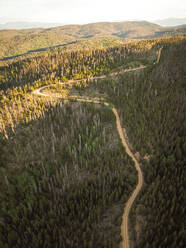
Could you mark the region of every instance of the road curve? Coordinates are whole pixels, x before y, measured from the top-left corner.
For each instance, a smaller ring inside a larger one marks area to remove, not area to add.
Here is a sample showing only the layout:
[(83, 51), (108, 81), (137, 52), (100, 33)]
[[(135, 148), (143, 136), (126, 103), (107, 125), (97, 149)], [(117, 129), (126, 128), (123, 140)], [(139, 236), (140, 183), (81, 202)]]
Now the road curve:
[[(130, 246), (129, 242), (128, 223), (128, 218), (131, 207), (142, 187), (143, 183), (143, 175), (141, 170), (140, 165), (132, 152), (129, 147), (125, 137), (123, 134), (123, 130), (125, 131), (125, 129), (123, 129), (122, 131), (121, 123), (117, 110), (114, 106), (112, 110), (116, 118), (116, 122), (117, 130), (121, 140), (122, 144), (125, 149), (126, 153), (130, 156), (134, 163), (138, 174), (138, 182), (135, 189), (126, 204), (124, 209), (124, 213), (122, 218), (121, 233), (122, 238), (122, 242), (120, 246), (122, 248), (129, 248)], [(68, 99), (70, 99), (81, 102), (90, 102), (98, 104), (102, 103), (106, 106), (107, 106), (111, 105), (103, 100), (105, 99), (95, 98), (89, 98), (81, 97), (83, 98), (78, 97), (74, 96), (76, 97), (68, 97)], [(43, 93), (40, 91), (51, 86), (44, 86), (40, 88), (33, 91), (33, 94), (46, 97), (51, 97), (50, 94)], [(141, 67), (131, 69), (127, 69), (122, 72), (125, 72), (134, 71), (146, 68), (146, 66), (139, 66)], [(162, 46), (157, 53), (157, 59), (155, 63), (154, 61), (154, 64), (158, 64), (159, 62), (162, 50)], [(78, 80), (71, 80), (65, 83), (61, 83), (62, 85), (79, 82), (84, 80), (86, 79), (82, 79)], [(99, 76), (91, 78), (92, 79), (102, 79), (106, 78), (106, 75), (101, 75), (103, 76)], [(112, 75), (110, 76), (118, 74), (114, 72), (110, 74)], [(60, 98), (60, 96), (56, 96), (54, 97)]]
[[(140, 166), (134, 155), (131, 151), (123, 134), (123, 131), (121, 125), (120, 119), (116, 108), (114, 107), (113, 106), (112, 111), (116, 118), (116, 122), (117, 130), (121, 140), (122, 144), (125, 149), (126, 153), (131, 157), (135, 164), (135, 167), (138, 173), (138, 183), (136, 187), (131, 196), (127, 202), (125, 207), (124, 212), (122, 219), (121, 234), (123, 239), (122, 248), (129, 248), (129, 244), (128, 225), (128, 217), (130, 210), (131, 207), (136, 197), (141, 189), (143, 183), (143, 179), (142, 172), (140, 168)], [(104, 103), (105, 106), (109, 106), (109, 103), (108, 103), (96, 98), (86, 98), (72, 97), (67, 98), (70, 99), (81, 102), (90, 102), (98, 104), (103, 103)], [(50, 97), (50, 96), (51, 95), (40, 92), (44, 87), (41, 88), (34, 91), (34, 94), (41, 96)]]
[[(46, 89), (44, 88), (48, 88), (51, 86), (49, 85), (45, 85), (40, 88), (33, 91), (32, 93), (36, 95), (45, 96), (45, 97), (50, 95), (47, 95), (41, 92), (41, 90)], [(58, 82), (62, 85), (74, 84), (78, 82), (86, 81), (87, 79), (88, 78), (83, 78), (81, 79), (73, 80), (73, 79), (66, 82), (60, 82), (60, 81)], [(140, 70), (141, 70), (147, 67), (143, 65), (140, 66), (135, 68), (126, 69), (121, 72), (124, 73), (133, 71)], [(97, 80), (104, 79), (108, 76), (106, 75), (102, 75), (100, 76), (90, 77), (89, 80)], [(116, 75), (120, 72), (113, 72), (108, 75), (112, 76)]]

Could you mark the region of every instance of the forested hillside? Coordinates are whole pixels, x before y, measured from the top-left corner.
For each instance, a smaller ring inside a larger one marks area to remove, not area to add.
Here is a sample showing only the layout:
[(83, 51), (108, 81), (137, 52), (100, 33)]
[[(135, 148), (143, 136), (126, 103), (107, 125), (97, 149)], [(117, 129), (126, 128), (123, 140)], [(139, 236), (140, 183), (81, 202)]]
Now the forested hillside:
[(94, 90), (102, 96), (103, 92), (108, 95), (108, 101), (111, 101), (120, 111), (120, 116), (123, 120), (123, 124), (127, 129), (127, 133), (134, 152), (140, 152), (140, 156), (144, 175), (145, 185), (133, 209), (131, 217), (131, 240), (132, 247), (145, 248), (185, 247), (185, 223), (184, 219), (185, 209), (185, 196), (184, 192), (186, 145), (185, 141), (186, 133), (186, 118), (185, 114), (186, 104), (186, 41), (173, 43), (163, 47), (161, 59), (158, 65), (150, 67), (143, 71), (121, 75), (117, 78), (91, 84), (82, 94), (89, 94)]
[[(58, 82), (59, 78), (55, 75), (55, 68), (53, 68), (54, 77), (49, 75), (50, 82), (39, 80), (32, 82), (32, 78), (19, 83), (20, 87), (16, 87), (17, 83), (12, 80), (8, 80), (7, 74), (3, 72), (1, 76), (5, 75), (6, 81), (1, 84), (5, 90), (1, 92), (1, 110), (0, 175), (0, 185), (1, 189), (0, 198), (0, 247), (51, 247), (55, 246), (74, 247), (117, 247), (121, 240), (120, 233), (121, 218), (124, 205), (136, 184), (137, 176), (131, 160), (124, 151), (119, 139), (115, 125), (115, 119), (110, 109), (101, 105), (87, 104), (67, 103), (53, 99), (43, 99), (31, 94), (32, 90), (43, 84)], [(115, 67), (108, 55), (104, 58), (106, 52), (113, 54), (113, 59), (121, 66), (120, 56), (126, 57), (126, 65), (134, 66), (132, 58), (139, 59), (139, 64), (143, 61), (142, 54), (148, 53), (148, 48), (143, 53), (142, 48), (134, 46), (129, 53), (121, 47), (112, 50), (82, 51), (78, 53), (69, 53), (64, 66), (61, 59), (58, 68), (62, 65), (68, 69), (72, 60), (72, 69), (85, 68), (90, 76), (96, 71), (88, 67), (94, 59), (97, 66), (107, 65), (102, 70), (106, 72)], [(150, 54), (149, 63), (154, 63), (157, 47)], [(71, 71), (66, 74), (69, 78), (84, 77)], [(10, 73), (14, 65), (6, 66), (7, 73), (19, 76), (19, 72)], [(32, 72), (29, 65), (36, 65), (34, 61), (27, 62), (28, 74), (31, 70), (33, 78), (36, 71)], [(52, 64), (52, 53), (46, 60), (46, 67)], [(42, 68), (38, 67), (38, 77), (42, 75)], [(76, 57), (81, 58), (74, 64)], [(126, 54), (118, 53), (123, 50)], [(24, 64), (22, 60), (19, 65)], [(97, 74), (102, 73), (98, 70)], [(58, 56), (55, 62), (59, 60)]]
[(48, 112), (43, 112), (40, 118), (15, 128), (14, 133), (8, 132), (10, 138), (1, 142), (1, 166), (0, 221), (0, 247), (99, 247), (115, 247), (120, 241), (120, 228), (123, 205), (128, 198), (136, 182), (136, 175), (130, 158), (124, 153), (116, 131), (114, 116), (110, 110), (102, 106), (94, 106), (94, 104), (83, 104), (69, 103), (65, 105), (60, 104), (48, 106)]
[(46, 52), (41, 55), (23, 59), (19, 59), (0, 67), (0, 88), (3, 89), (12, 88), (16, 86), (22, 86), (28, 83), (32, 83), (37, 80), (41, 81), (45, 84), (49, 81), (54, 81), (54, 79), (63, 81), (74, 78), (85, 78), (107, 73), (112, 69), (116, 68), (119, 66), (123, 65), (127, 68), (130, 67), (134, 67), (141, 64), (146, 64), (153, 63), (156, 58), (156, 52), (158, 48), (158, 43), (154, 39), (149, 41), (144, 41), (117, 46), (112, 48), (100, 49), (91, 48), (89, 49), (70, 51), (61, 51), (61, 49), (57, 49), (54, 51), (50, 51)]
[[(99, 47), (108, 46), (112, 46), (118, 43), (125, 43), (127, 39), (147, 39), (163, 37), (172, 37), (180, 35), (186, 35), (185, 29), (181, 28), (168, 28), (162, 27), (156, 24), (144, 21), (128, 21), (124, 22), (107, 22), (93, 23), (82, 25), (68, 25), (45, 29), (41, 28), (17, 30), (0, 30), (0, 59), (8, 57), (30, 53), (41, 52), (46, 49), (50, 49), (59, 46), (69, 47), (73, 43), (78, 43), (78, 47), (84, 48), (84, 42), (94, 44), (94, 48), (97, 44)], [(105, 44), (104, 40), (108, 40)]]
[[(185, 116), (186, 102), (186, 57), (186, 39), (185, 38), (147, 40), (105, 49), (93, 49), (70, 51), (64, 51), (60, 49), (45, 52), (41, 55), (17, 60), (0, 67), (0, 204), (0, 248), (40, 247), (89, 248), (117, 248), (121, 242), (120, 229), (124, 206), (137, 184), (137, 174), (132, 161), (123, 148), (116, 129), (115, 118), (111, 110), (113, 105), (117, 108), (122, 124), (126, 128), (130, 148), (140, 162), (144, 177), (144, 186), (132, 209), (129, 224), (131, 248), (184, 248), (185, 230), (184, 216), (185, 212), (184, 183), (186, 158), (186, 120)], [(103, 98), (111, 104), (108, 108), (102, 104), (69, 102), (68, 97), (73, 95)], [(43, 85), (50, 85), (45, 91), (57, 94), (62, 98), (48, 97), (39, 97), (32, 92)], [(61, 86), (60, 82), (87, 78), (75, 84)], [(144, 68), (126, 73), (125, 69), (138, 67)], [(106, 74), (106, 78), (94, 80), (93, 76)], [(157, 64), (157, 55), (162, 47), (162, 51), (159, 63)]]
[(102, 37), (114, 37), (119, 39), (122, 38), (141, 38), (146, 37), (150, 38), (154, 36), (154, 33), (165, 30), (161, 26), (151, 23), (143, 21), (139, 22), (113, 22), (94, 23), (83, 25), (70, 25), (62, 26), (46, 29), (39, 29), (17, 30), (0, 30), (0, 44), (1, 48), (0, 53), (0, 58), (4, 57), (13, 56), (27, 52), (30, 50), (34, 50), (43, 48), (48, 47), (66, 44), (80, 40)]

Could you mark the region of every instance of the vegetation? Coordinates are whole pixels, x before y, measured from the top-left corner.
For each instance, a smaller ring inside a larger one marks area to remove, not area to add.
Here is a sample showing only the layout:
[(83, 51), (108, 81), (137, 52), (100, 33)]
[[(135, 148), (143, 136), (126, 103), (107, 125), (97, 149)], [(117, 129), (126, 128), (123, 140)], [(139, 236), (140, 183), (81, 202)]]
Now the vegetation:
[(158, 65), (150, 67), (143, 71), (121, 75), (114, 79), (111, 78), (101, 82), (95, 82), (89, 85), (87, 89), (80, 89), (81, 94), (89, 94), (94, 90), (101, 96), (103, 93), (108, 96), (108, 101), (112, 102), (119, 110), (120, 116), (126, 128), (129, 139), (132, 145), (133, 152), (139, 152), (144, 175), (145, 185), (133, 209), (131, 217), (131, 239), (133, 243), (133, 247), (159, 248), (170, 247), (176, 247), (183, 248), (185, 243), (185, 223), (184, 219), (185, 207), (184, 189), (186, 144), (185, 142), (186, 130), (186, 118), (185, 114), (186, 104), (185, 98), (186, 62), (185, 57), (186, 41), (182, 41), (164, 46), (160, 62)]
[(144, 64), (152, 63), (156, 60), (157, 41), (143, 41), (105, 49), (94, 49), (71, 51), (62, 51), (58, 49), (54, 51), (49, 51), (42, 54), (42, 55), (31, 58), (27, 58), (13, 62), (4, 66), (0, 67), (0, 85), (1, 89), (12, 88), (16, 86), (20, 86), (37, 81), (45, 81), (44, 84), (49, 80), (65, 81), (74, 78), (74, 79), (91, 77), (95, 75), (101, 75), (108, 72), (112, 69), (122, 65), (130, 66), (131, 61), (135, 65), (135, 60), (137, 63)]
[(21, 55), (29, 53), (42, 52), (43, 50), (53, 48), (57, 46), (61, 46), (73, 48), (77, 46), (83, 48), (86, 46), (90, 47), (94, 46), (101, 47), (106, 47), (121, 44), (126, 42), (126, 39), (145, 39), (165, 37), (172, 37), (186, 34), (185, 29), (181, 27), (179, 28), (164, 28), (158, 25), (151, 23), (143, 21), (138, 22), (134, 21), (132, 22), (109, 22), (95, 23), (83, 25), (68, 25), (45, 29), (39, 28), (34, 29), (18, 30), (0, 30), (0, 58), (16, 56), (17, 55)]
[(155, 24), (150, 23), (146, 22), (123, 22), (119, 23), (118, 22), (114, 23), (95, 23), (83, 25), (70, 25), (62, 26), (46, 29), (41, 29), (15, 30), (0, 30), (0, 45), (1, 47), (0, 58), (5, 57), (13, 56), (25, 53), (31, 50), (35, 50), (43, 48), (56, 46), (66, 44), (80, 40), (95, 38), (99, 37), (116, 38), (122, 41), (120, 38), (139, 38), (142, 36), (151, 36), (155, 34), (155, 32), (163, 30), (163, 28)]
[(131, 159), (125, 154), (115, 127), (115, 119), (111, 110), (103, 106), (94, 106), (94, 104), (85, 104), (69, 103), (63, 106), (61, 102), (54, 106), (49, 107), (47, 112), (43, 112), (41, 117), (15, 129), (13, 134), (9, 134), (11, 138), (3, 140), (1, 144), (1, 167), (0, 220), (0, 228), (1, 240), (0, 247), (53, 247), (115, 247), (120, 241), (120, 226), (124, 203), (128, 198), (137, 181), (136, 173)]
[[(69, 102), (63, 99), (47, 98), (41, 98), (31, 93), (34, 89), (46, 84), (51, 86), (44, 91), (51, 90), (52, 94), (62, 94), (62, 98), (66, 98), (67, 94), (97, 97), (103, 97), (117, 108), (122, 122), (126, 129), (132, 151), (140, 161), (143, 170), (145, 184), (142, 191), (135, 204), (130, 217), (130, 234), (133, 247), (146, 248), (184, 247), (185, 230), (184, 215), (185, 208), (184, 195), (184, 170), (186, 150), (185, 136), (186, 132), (185, 119), (185, 96), (186, 62), (185, 58), (186, 40), (182, 38), (143, 41), (106, 49), (96, 49), (69, 51), (56, 50), (47, 52), (40, 56), (16, 61), (0, 68), (1, 83), (0, 102), (0, 248), (39, 247), (55, 247), (114, 248), (118, 247), (121, 240), (120, 233), (121, 218), (124, 206), (137, 182), (137, 177), (133, 163), (123, 149), (115, 125), (115, 118), (110, 107), (99, 104)], [(149, 66), (145, 69), (116, 75), (108, 74), (117, 68), (121, 73), (122, 68), (135, 67), (143, 64)], [(77, 83), (72, 87), (51, 85), (56, 82), (88, 77), (87, 81)], [(154, 65), (159, 47), (163, 47), (160, 63)], [(92, 75), (100, 75), (107, 72), (107, 78), (100, 80), (91, 80)]]

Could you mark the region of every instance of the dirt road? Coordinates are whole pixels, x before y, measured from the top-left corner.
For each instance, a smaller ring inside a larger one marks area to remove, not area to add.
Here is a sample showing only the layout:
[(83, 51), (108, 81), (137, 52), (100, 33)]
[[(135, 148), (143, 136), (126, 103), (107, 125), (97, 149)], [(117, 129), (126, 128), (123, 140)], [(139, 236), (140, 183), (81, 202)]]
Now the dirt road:
[[(123, 239), (121, 244), (120, 247), (123, 248), (129, 248), (130, 246), (129, 242), (128, 225), (128, 219), (129, 213), (133, 203), (141, 189), (143, 184), (143, 177), (142, 172), (140, 168), (140, 166), (134, 155), (131, 151), (123, 134), (123, 130), (125, 131), (125, 129), (124, 129), (122, 130), (120, 119), (117, 111), (115, 107), (113, 107), (112, 110), (116, 118), (117, 131), (118, 131), (122, 144), (125, 149), (126, 152), (132, 159), (134, 161), (135, 167), (138, 173), (138, 182), (136, 187), (126, 204), (124, 209), (124, 213), (122, 219), (121, 231), (121, 235)], [(105, 106), (109, 106), (110, 104), (106, 102), (104, 102), (104, 99), (95, 98), (75, 97), (70, 97), (67, 99), (71, 99), (76, 101), (85, 102), (90, 102), (98, 104), (103, 103), (104, 103)], [(40, 91), (51, 86), (44, 86), (35, 90), (33, 94), (46, 97), (50, 97), (50, 95), (45, 93), (43, 93)], [(130, 69), (126, 69), (121, 73), (125, 72), (134, 71), (146, 68), (146, 66), (139, 66), (141, 67)], [(157, 54), (157, 59), (155, 63), (154, 61), (154, 65), (159, 63), (162, 50), (162, 48), (160, 48)], [(71, 80), (65, 83), (60, 83), (63, 85), (73, 83), (80, 82), (87, 79), (82, 79), (78, 80)], [(106, 75), (101, 75), (103, 76), (98, 76), (90, 79), (102, 79), (106, 78)], [(113, 76), (117, 74), (117, 72), (114, 72), (109, 75)], [(59, 96), (55, 96), (59, 98), (61, 97)]]
[[(131, 207), (136, 197), (141, 189), (143, 183), (143, 179), (142, 172), (140, 168), (140, 166), (134, 155), (131, 151), (123, 134), (123, 131), (121, 125), (120, 119), (117, 111), (115, 107), (113, 107), (112, 110), (116, 118), (117, 131), (118, 131), (120, 138), (124, 148), (128, 155), (131, 157), (135, 164), (135, 167), (138, 173), (138, 183), (136, 187), (131, 196), (127, 202), (124, 210), (124, 214), (122, 220), (123, 218), (121, 229), (121, 234), (123, 239), (123, 243), (121, 245), (122, 248), (129, 248), (129, 244), (128, 225), (128, 217), (130, 210)], [(103, 103), (104, 103), (105, 106), (109, 106), (109, 103), (105, 102), (102, 101), (102, 99), (100, 100), (97, 98), (91, 98), (93, 99), (87, 98), (72, 97), (68, 98), (70, 99), (81, 102), (90, 102), (98, 104)], [(37, 95), (48, 97), (51, 95), (43, 93), (42, 93), (39, 91), (43, 89), (43, 87), (41, 88), (36, 90), (34, 93)]]

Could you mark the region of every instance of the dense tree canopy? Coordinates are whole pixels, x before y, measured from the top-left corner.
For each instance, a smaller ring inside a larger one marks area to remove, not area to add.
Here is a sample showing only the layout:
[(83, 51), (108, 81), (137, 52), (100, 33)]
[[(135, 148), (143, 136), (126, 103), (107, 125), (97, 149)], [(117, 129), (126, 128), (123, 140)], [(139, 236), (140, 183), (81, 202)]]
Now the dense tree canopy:
[[(186, 155), (185, 145), (186, 129), (186, 118), (185, 114), (186, 104), (186, 61), (185, 57), (186, 51), (186, 42), (184, 41), (163, 47), (161, 59), (159, 64), (148, 68), (146, 70), (120, 75), (115, 79), (105, 80), (105, 82), (92, 83), (86, 90), (84, 94), (89, 94), (93, 89), (102, 94), (103, 92), (108, 95), (108, 101), (112, 101), (120, 111), (120, 116), (127, 131), (134, 152), (140, 152), (141, 158), (141, 162), (143, 166), (145, 185), (140, 196), (134, 208), (131, 218), (132, 228), (131, 238), (133, 241), (133, 247), (154, 247), (152, 248), (176, 247), (183, 248), (185, 243), (185, 223), (184, 219), (185, 209), (184, 187)], [(134, 232), (138, 225), (138, 232)]]
[[(41, 98), (30, 93), (34, 90), (44, 84), (51, 84), (73, 78), (81, 78), (108, 73), (108, 77), (104, 80), (93, 80), (83, 84), (79, 83), (68, 89), (68, 94), (103, 97), (117, 107), (123, 125), (126, 129), (130, 147), (139, 159), (144, 175), (144, 186), (140, 195), (136, 201), (130, 217), (130, 236), (132, 247), (147, 248), (184, 247), (185, 229), (184, 215), (185, 209), (184, 187), (186, 147), (185, 138), (186, 134), (185, 115), (186, 103), (185, 99), (186, 65), (186, 41), (182, 38), (144, 41), (137, 44), (106, 49), (66, 52), (61, 53), (59, 50), (31, 59), (18, 60), (0, 68), (0, 114), (0, 248), (39, 247), (55, 247), (114, 248), (118, 247), (121, 240), (120, 233), (121, 218), (124, 206), (137, 182), (137, 175), (133, 163), (124, 151), (118, 136), (115, 124), (115, 117), (110, 109), (100, 104), (67, 102), (66, 100)], [(149, 66), (145, 69), (109, 77), (109, 72), (121, 65), (120, 69), (130, 67), (135, 67), (142, 64)], [(161, 58), (159, 64), (155, 64), (157, 51), (163, 46)], [(56, 91), (61, 90), (59, 86)]]

